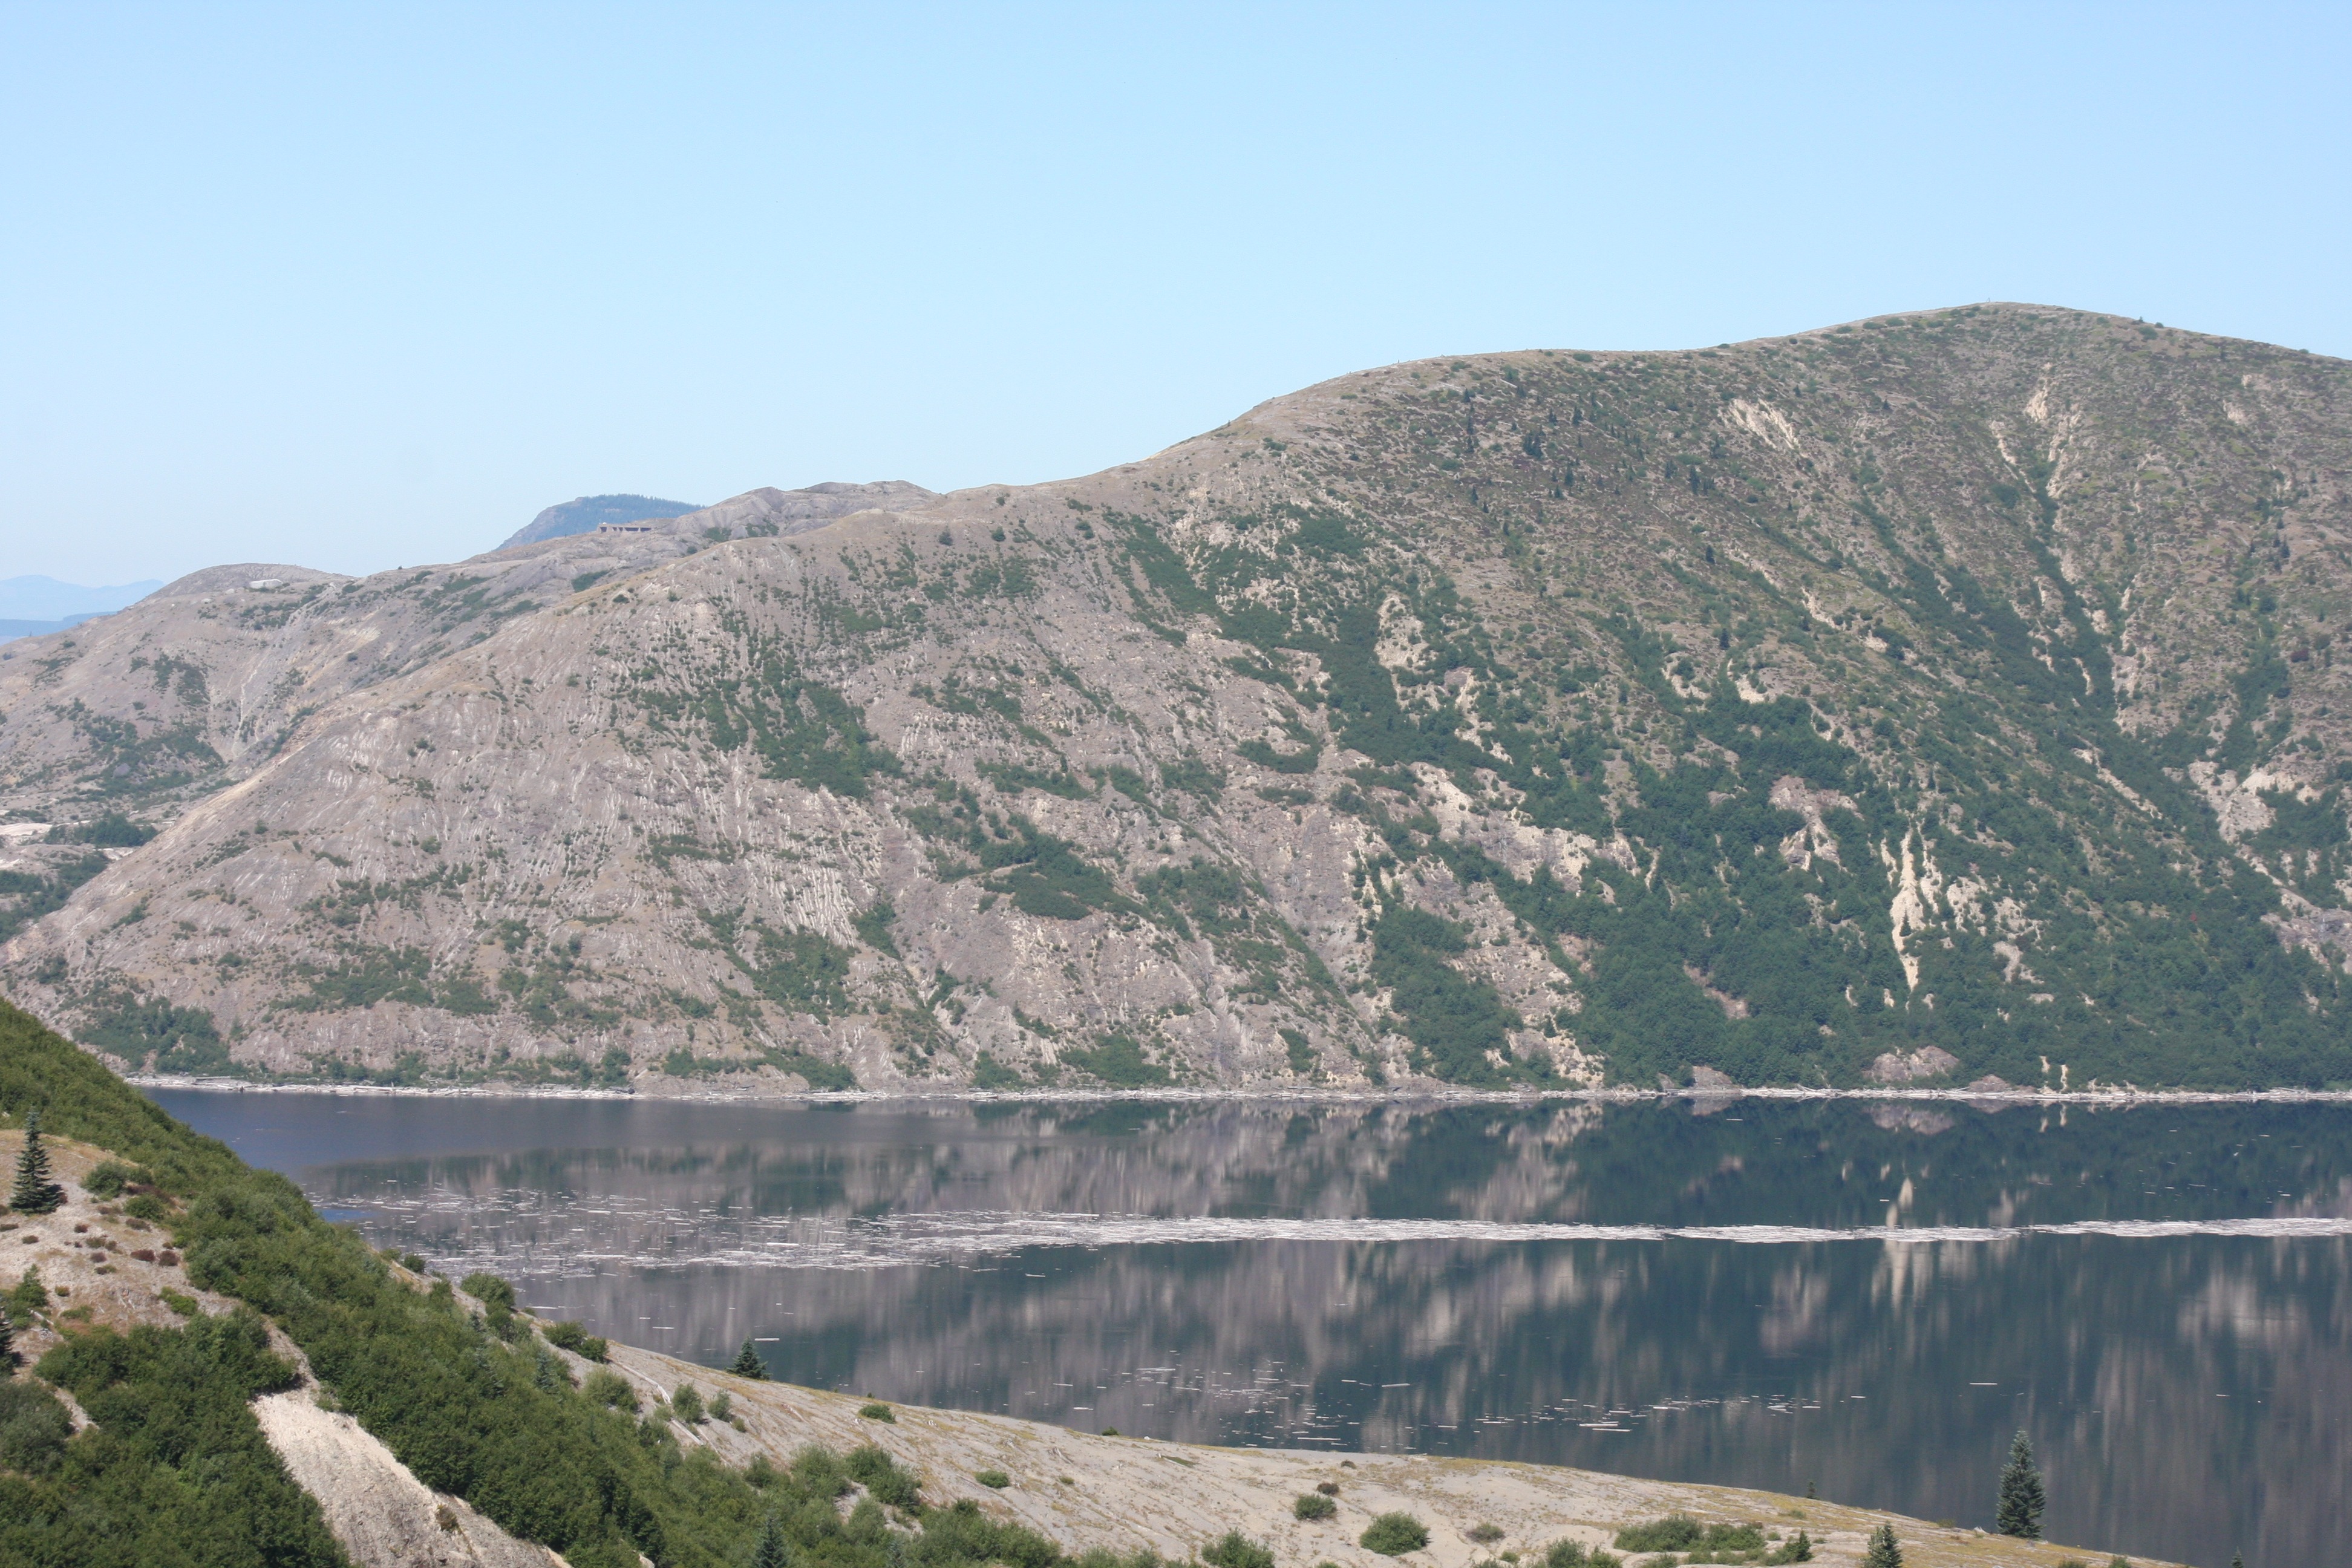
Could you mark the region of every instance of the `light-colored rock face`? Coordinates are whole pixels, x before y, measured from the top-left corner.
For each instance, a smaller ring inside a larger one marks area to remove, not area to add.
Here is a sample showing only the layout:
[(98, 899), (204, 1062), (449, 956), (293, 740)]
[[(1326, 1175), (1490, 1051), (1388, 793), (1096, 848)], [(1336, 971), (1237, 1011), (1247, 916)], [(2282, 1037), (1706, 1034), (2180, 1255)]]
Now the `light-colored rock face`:
[(386, 1447), (347, 1415), (320, 1409), (313, 1389), (304, 1388), (257, 1398), (252, 1405), (262, 1432), (295, 1482), (318, 1500), (329, 1529), (358, 1568), (557, 1568), (564, 1559), (546, 1547), (517, 1540), (460, 1499), (430, 1491)]
[[(140, 858), (171, 888), (126, 884), (39, 932), (78, 973), (136, 976), (240, 1036), (237, 1056), (285, 1071), (323, 1058), (377, 1067), (417, 1048), (436, 1062), (485, 1067), (622, 1050), (648, 1064), (679, 1048), (742, 1068), (776, 1046), (851, 1064), (866, 1084), (966, 1081), (980, 1050), (1018, 1066), (1121, 1032), (1193, 1078), (1291, 1077), (1281, 1026), (1320, 1040), (1343, 1076), (1376, 1040), (1313, 959), (1302, 926), (1341, 953), (1358, 936), (1349, 874), (1367, 839), (1356, 818), (1254, 798), (1256, 771), (1240, 768), (1223, 812), (1167, 782), (1204, 747), (1229, 770), (1233, 733), (1257, 734), (1278, 690), (1220, 670), (1216, 645), (1174, 649), (1107, 608), (1107, 552), (1075, 537), (1024, 552), (972, 530), (943, 545), (938, 521), (870, 513), (799, 540), (747, 539), (604, 586), (314, 716), (298, 742), (237, 784), (200, 800)], [(1272, 873), (1265, 891), (1237, 880), (1161, 901), (1233, 927), (1226, 940), (1149, 919), (1142, 902), (1053, 847), (1066, 841), (1133, 887), (1160, 869), (1257, 863)], [(853, 661), (824, 640), (829, 616), (888, 616), (893, 635)], [(1030, 573), (1018, 603), (996, 591), (1003, 573)], [(1008, 769), (1052, 786), (1007, 793)], [(1048, 874), (984, 860), (1040, 857)], [(1096, 776), (1136, 781), (1141, 801)]]
[(1889, 1086), (1898, 1086), (1942, 1079), (1960, 1066), (1959, 1059), (1936, 1047), (1926, 1047), (1908, 1053), (1888, 1052), (1874, 1059), (1865, 1074), (1871, 1082)]
[[(1927, 1047), (2021, 1083), (2185, 1082), (2212, 1056), (2236, 1081), (2318, 1081), (2352, 1073), (2352, 1005), (2336, 994), (2349, 692), (2332, 663), (2352, 414), (2335, 363), (2053, 310), (2001, 307), (1683, 356), (1514, 354), (1393, 367), (1312, 387), (1141, 462), (1069, 482), (933, 495), (908, 485), (754, 491), (640, 532), (578, 535), (361, 581), (263, 564), (198, 573), (120, 616), (0, 650), (0, 807), (60, 833), (0, 843), (0, 974), (14, 995), (125, 1065), (419, 1080), (499, 1078), (658, 1088), (1223, 1086), (1681, 1082), (1700, 1064), (1748, 1081), (1861, 1083), (1874, 1061)], [(2268, 951), (2261, 1040), (2213, 1046), (2234, 1026), (2195, 980), (2220, 932)], [(114, 807), (167, 830), (104, 864), (73, 837)], [(2205, 418), (2221, 379), (2245, 423)]]

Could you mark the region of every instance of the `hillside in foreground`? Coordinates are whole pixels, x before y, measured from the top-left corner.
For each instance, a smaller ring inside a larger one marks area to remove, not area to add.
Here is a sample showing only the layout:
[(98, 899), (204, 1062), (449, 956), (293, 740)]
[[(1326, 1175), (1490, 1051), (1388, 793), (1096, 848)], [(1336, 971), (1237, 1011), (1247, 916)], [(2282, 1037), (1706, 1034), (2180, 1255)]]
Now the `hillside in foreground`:
[[(320, 1219), (291, 1184), (184, 1129), (68, 1043), (0, 1003), (0, 1153), (15, 1163), (27, 1111), (39, 1109), (62, 1193), (56, 1209), (1, 1218), (0, 1285), (26, 1369), (0, 1365), (0, 1561), (38, 1568), (152, 1561), (201, 1568), (740, 1568), (772, 1521), (788, 1561), (849, 1568), (1152, 1568), (1201, 1552), (1219, 1568), (1374, 1567), (1397, 1560), (1360, 1542), (1380, 1514), (1409, 1512), (1427, 1533), (1407, 1561), (1465, 1568), (1507, 1551), (1553, 1568), (1609, 1568), (1621, 1531), (1677, 1513), (1714, 1531), (1712, 1555), (1739, 1562), (1856, 1563), (1867, 1531), (1890, 1524), (1919, 1568), (2054, 1568), (2063, 1549), (1778, 1494), (1525, 1465), (1406, 1456), (1217, 1449), (1082, 1433), (989, 1415), (877, 1407), (856, 1396), (774, 1384), (596, 1340), (514, 1310), (511, 1288), (486, 1274), (453, 1284)], [(1332, 1494), (1327, 1518), (1301, 1518), (1297, 1500)]]
[(366, 580), (257, 565), (199, 574), (92, 627), (0, 648), (0, 786), (9, 994), (124, 1067), (323, 1079), (844, 1088), (1463, 1085), (2009, 1083), (2029, 1088), (2352, 1086), (2345, 776), (2352, 776), (2352, 707), (2333, 658), (2351, 615), (2352, 383), (2341, 361), (2050, 308), (1986, 305), (1687, 353), (1522, 353), (1402, 364), (1309, 387), (1145, 460), (1072, 481), (934, 495), (904, 485), (756, 492), (630, 535), (579, 534)]

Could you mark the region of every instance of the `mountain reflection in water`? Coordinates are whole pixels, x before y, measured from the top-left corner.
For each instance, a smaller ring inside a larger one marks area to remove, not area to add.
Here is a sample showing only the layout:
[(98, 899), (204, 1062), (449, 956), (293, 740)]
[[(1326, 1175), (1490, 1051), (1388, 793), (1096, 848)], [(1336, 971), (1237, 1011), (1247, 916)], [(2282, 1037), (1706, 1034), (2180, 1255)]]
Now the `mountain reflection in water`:
[(825, 1107), (157, 1093), (167, 1109), (446, 1271), (490, 1267), (516, 1280), (525, 1303), (621, 1339), (715, 1363), (753, 1337), (779, 1378), (896, 1398), (1194, 1441), (1450, 1452), (1801, 1491), (1989, 1527), (1993, 1479), (2014, 1428), (2032, 1431), (2051, 1482), (2053, 1537), (2198, 1563), (2324, 1561), (2351, 1534), (2352, 1412), (2352, 1114), (2336, 1106), (2144, 1106), (2126, 1110), (1738, 1100), (1711, 1105), (1018, 1104)]

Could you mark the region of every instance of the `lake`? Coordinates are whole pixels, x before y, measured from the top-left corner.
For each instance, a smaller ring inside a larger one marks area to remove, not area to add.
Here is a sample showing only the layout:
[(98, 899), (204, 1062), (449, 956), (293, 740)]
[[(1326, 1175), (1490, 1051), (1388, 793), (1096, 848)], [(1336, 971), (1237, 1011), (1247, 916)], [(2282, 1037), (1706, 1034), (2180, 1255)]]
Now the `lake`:
[(718, 1365), (751, 1338), (780, 1380), (1187, 1442), (1455, 1453), (1793, 1491), (1990, 1528), (1996, 1476), (2013, 1430), (2031, 1431), (2049, 1483), (2053, 1538), (2203, 1564), (2342, 1562), (2352, 1543), (2352, 1108), (2335, 1105), (2016, 1106), (1817, 1101), (1457, 1104), (1178, 1102), (782, 1104), (163, 1092), (152, 1096), (174, 1115), (296, 1179), (320, 1207), (456, 1276), (483, 1267), (513, 1279), (525, 1305), (621, 1340)]

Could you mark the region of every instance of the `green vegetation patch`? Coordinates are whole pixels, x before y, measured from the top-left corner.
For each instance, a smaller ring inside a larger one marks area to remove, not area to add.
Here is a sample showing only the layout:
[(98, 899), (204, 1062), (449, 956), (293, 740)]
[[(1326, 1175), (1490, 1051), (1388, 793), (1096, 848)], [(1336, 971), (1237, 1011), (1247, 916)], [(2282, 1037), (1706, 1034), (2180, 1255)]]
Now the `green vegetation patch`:
[(985, 1091), (1016, 1090), (1028, 1086), (1028, 1080), (1016, 1069), (998, 1060), (992, 1052), (982, 1048), (976, 1056), (971, 1080), (975, 1089)]
[(63, 908), (74, 891), (106, 869), (110, 863), (103, 854), (93, 852), (67, 863), (50, 874), (19, 870), (0, 870), (0, 942), (4, 942), (47, 915)]
[(1400, 1510), (1378, 1515), (1361, 1534), (1360, 1543), (1364, 1549), (1385, 1555), (1397, 1556), (1426, 1547), (1430, 1540), (1427, 1527), (1415, 1517)]
[(330, 967), (299, 963), (292, 972), (306, 988), (274, 1004), (277, 1008), (295, 1012), (325, 1012), (363, 1009), (389, 1000), (467, 1016), (499, 1012), (499, 1005), (471, 974), (436, 975), (429, 956), (421, 949), (352, 942), (344, 944), (341, 961)]
[(122, 984), (110, 984), (96, 990), (84, 1003), (86, 1021), (78, 1032), (83, 1043), (154, 1072), (225, 1075), (238, 1071), (213, 1016), (208, 1010), (181, 1006)]
[(971, 842), (983, 869), (992, 872), (989, 885), (1009, 897), (1024, 914), (1073, 921), (1098, 910), (1137, 913), (1135, 903), (1119, 893), (1107, 873), (1085, 859), (1070, 843), (1015, 817), (1001, 838), (975, 832)]
[(859, 937), (866, 945), (893, 958), (900, 957), (890, 931), (897, 919), (897, 911), (888, 900), (881, 900), (856, 915), (854, 924)]
[(1065, 1047), (1059, 1054), (1060, 1062), (1083, 1071), (1115, 1088), (1144, 1088), (1164, 1086), (1172, 1080), (1168, 1068), (1147, 1059), (1139, 1043), (1131, 1037), (1121, 1033), (1104, 1034), (1096, 1047), (1089, 1049)]
[(71, 827), (55, 826), (47, 837), (47, 842), (53, 844), (80, 843), (98, 847), (136, 847), (152, 840), (158, 832), (154, 827), (134, 821), (120, 811), (111, 811), (90, 822)]
[[(703, 918), (722, 953), (751, 983), (755, 993), (772, 1003), (824, 1019), (849, 1009), (847, 984), (853, 952), (822, 933), (809, 931), (781, 931), (755, 920), (746, 932), (740, 914), (714, 914), (705, 911)], [(742, 950), (748, 945), (751, 951), (748, 958)]]
[(1688, 1515), (1679, 1513), (1624, 1529), (1617, 1533), (1613, 1544), (1622, 1552), (1693, 1553), (1689, 1560), (1696, 1563), (1733, 1561), (1721, 1553), (1752, 1553), (1764, 1552), (1767, 1542), (1761, 1528), (1752, 1523), (1704, 1525)]
[(1244, 1536), (1238, 1531), (1229, 1531), (1224, 1535), (1200, 1548), (1200, 1560), (1213, 1568), (1275, 1568), (1275, 1555), (1268, 1546)]
[[(1491, 1087), (1542, 1076), (1545, 1069), (1517, 1061), (1511, 1054), (1509, 1032), (1523, 1021), (1504, 1005), (1490, 983), (1464, 974), (1449, 961), (1467, 952), (1467, 940), (1461, 927), (1414, 907), (1395, 904), (1385, 910), (1374, 927), (1373, 979), (1391, 992), (1392, 1005), (1414, 1047), (1413, 1066), (1448, 1082)], [(1500, 1067), (1488, 1053), (1500, 1054)]]
[(793, 662), (779, 654), (755, 649), (751, 675), (722, 675), (707, 671), (672, 675), (658, 660), (640, 668), (630, 696), (658, 731), (700, 734), (720, 752), (749, 750), (760, 759), (765, 774), (851, 798), (864, 798), (874, 776), (898, 774), (898, 760), (864, 727), (862, 712), (834, 687), (801, 677)]
[(59, 1444), (39, 1442), (37, 1434), (55, 1426), (37, 1406), (20, 1412), (15, 1424), (0, 1415), (0, 1443), (28, 1426), (36, 1436), (33, 1476), (0, 1479), (0, 1561), (33, 1565), (153, 1561), (196, 1564), (341, 1564), (345, 1561), (312, 1500), (289, 1478), (263, 1436), (248, 1405), (255, 1396), (294, 1385), (299, 1379), (294, 1366), (269, 1352), (267, 1326), (251, 1310), (196, 1319), (179, 1329), (134, 1328), (126, 1335), (102, 1330), (80, 1333), (43, 1357), (37, 1370), (43, 1379), (72, 1394), (96, 1425), (83, 1439)]
[(976, 770), (990, 781), (1000, 794), (1012, 795), (1033, 789), (1068, 799), (1088, 799), (1092, 793), (1081, 780), (1065, 769), (1048, 772), (1012, 763), (982, 763)]

